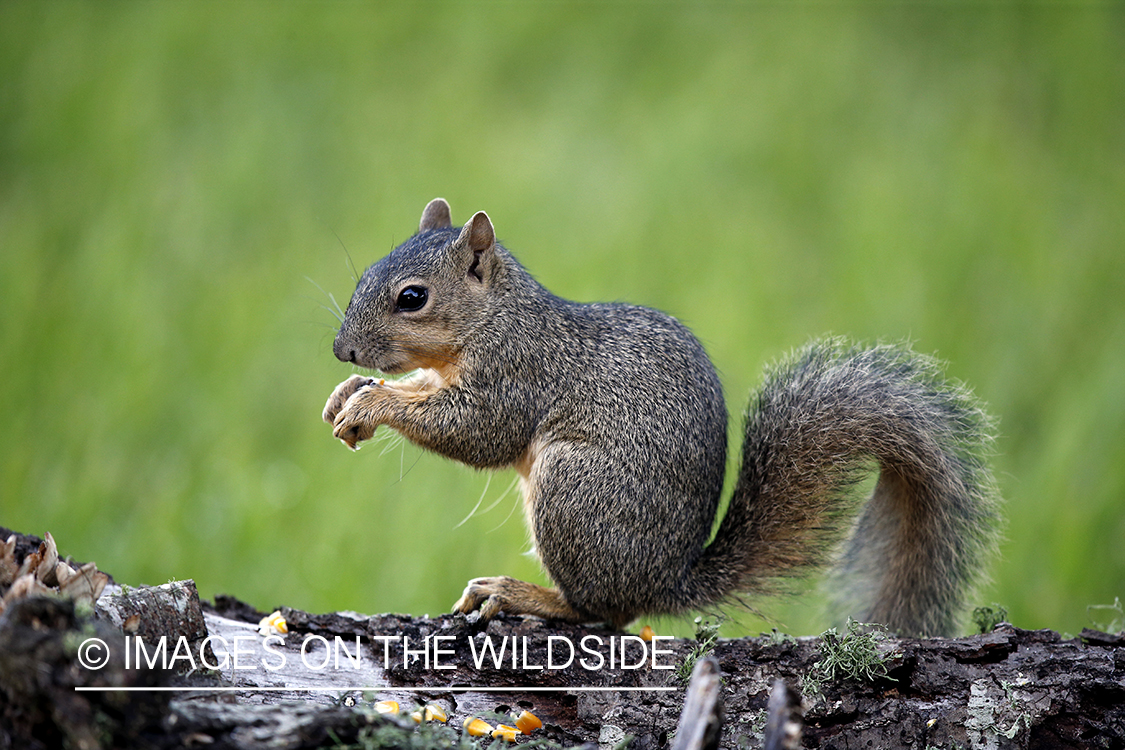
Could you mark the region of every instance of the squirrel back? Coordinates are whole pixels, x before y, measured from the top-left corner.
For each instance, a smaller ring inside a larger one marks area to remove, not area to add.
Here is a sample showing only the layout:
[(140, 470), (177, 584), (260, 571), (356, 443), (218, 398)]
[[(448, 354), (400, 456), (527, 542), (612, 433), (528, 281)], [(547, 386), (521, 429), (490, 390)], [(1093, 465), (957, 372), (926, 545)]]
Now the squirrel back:
[(384, 382), (356, 374), (336, 388), (323, 411), (336, 436), (353, 448), (386, 424), (425, 448), (478, 468), (514, 467), (519, 473), (535, 549), (556, 588), (547, 588), (501, 576), (471, 580), (455, 609), (491, 617), (503, 612), (623, 625), (641, 614), (677, 613), (714, 606), (735, 596), (772, 592), (777, 581), (826, 564), (847, 533), (861, 504), (850, 490), (874, 461), (881, 476), (840, 559), (853, 613), (905, 633), (947, 634), (993, 543), (997, 512), (993, 485), (982, 457), (989, 441), (988, 420), (965, 390), (943, 383), (936, 363), (900, 347), (854, 348), (838, 340), (816, 341), (770, 372), (748, 408), (739, 479), (715, 539), (707, 544), (719, 505), (726, 459), (726, 408), (716, 371), (697, 339), (674, 318), (649, 308), (620, 304), (578, 304), (547, 292), (495, 239), (491, 222), (482, 211), (460, 229), (453, 229), (447, 203), (436, 198), (424, 211), (419, 233), (363, 273), (336, 339), (333, 352), (344, 361), (408, 378)]

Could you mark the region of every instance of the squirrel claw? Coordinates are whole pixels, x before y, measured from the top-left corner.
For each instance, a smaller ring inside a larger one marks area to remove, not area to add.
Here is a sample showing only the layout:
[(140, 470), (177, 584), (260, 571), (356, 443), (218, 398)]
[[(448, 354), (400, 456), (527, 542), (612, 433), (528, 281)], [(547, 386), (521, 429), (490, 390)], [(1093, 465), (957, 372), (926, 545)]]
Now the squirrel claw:
[(346, 413), (337, 417), (333, 432), (334, 436), (342, 441), (353, 451), (358, 450), (359, 443), (372, 437), (374, 433), (374, 428), (364, 422), (356, 420)]
[(327, 401), (322, 414), (323, 421), (330, 424), (334, 424), (339, 414), (342, 410), (350, 397), (363, 388), (378, 383), (377, 379), (367, 376), (353, 375), (336, 387)]
[(504, 610), (504, 599), (498, 594), (493, 594), (488, 597), (480, 608), (480, 618), (486, 622), (490, 621), (498, 615)]
[(498, 579), (488, 578), (479, 578), (469, 581), (460, 597), (453, 607), (454, 612), (469, 614), (479, 609), (480, 618), (485, 621), (489, 621), (504, 610), (504, 599), (498, 591)]

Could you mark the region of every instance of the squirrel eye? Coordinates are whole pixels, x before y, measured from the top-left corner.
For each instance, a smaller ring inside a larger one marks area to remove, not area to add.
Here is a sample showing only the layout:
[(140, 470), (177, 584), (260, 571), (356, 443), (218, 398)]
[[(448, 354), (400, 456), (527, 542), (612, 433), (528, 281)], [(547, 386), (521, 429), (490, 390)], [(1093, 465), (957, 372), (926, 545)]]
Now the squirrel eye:
[(424, 287), (416, 285), (412, 285), (405, 288), (400, 292), (396, 301), (396, 308), (400, 311), (410, 312), (419, 310), (425, 305), (428, 298), (428, 290)]

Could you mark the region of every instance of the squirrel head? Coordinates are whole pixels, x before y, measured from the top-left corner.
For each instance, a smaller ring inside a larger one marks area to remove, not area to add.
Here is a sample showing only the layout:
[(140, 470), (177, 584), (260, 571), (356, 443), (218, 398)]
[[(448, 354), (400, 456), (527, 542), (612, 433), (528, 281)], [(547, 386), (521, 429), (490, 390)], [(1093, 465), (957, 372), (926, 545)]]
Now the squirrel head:
[(452, 226), (449, 204), (437, 197), (423, 211), (418, 233), (369, 268), (363, 274), (352, 297), (332, 348), (337, 359), (389, 374), (399, 374), (422, 368), (434, 368), (448, 380), (457, 374), (460, 352), (477, 327), (489, 319), (489, 292), (505, 275), (504, 265), (499, 255), (492, 223), (484, 211), (477, 213), (459, 230)]

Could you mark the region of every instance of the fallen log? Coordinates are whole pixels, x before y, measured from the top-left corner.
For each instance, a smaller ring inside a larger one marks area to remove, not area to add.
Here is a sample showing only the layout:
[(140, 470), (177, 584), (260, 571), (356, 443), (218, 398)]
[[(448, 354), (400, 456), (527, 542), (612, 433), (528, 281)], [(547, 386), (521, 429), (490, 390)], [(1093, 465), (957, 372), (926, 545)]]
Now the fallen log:
[[(529, 711), (543, 726), (515, 739), (612, 748), (627, 740), (632, 748), (717, 746), (837, 748), (873, 747), (955, 748), (1125, 747), (1125, 637), (1089, 631), (1068, 640), (1051, 631), (1025, 631), (1003, 623), (990, 633), (954, 639), (896, 639), (861, 628), (826, 637), (770, 636), (717, 640), (709, 650), (686, 711), (682, 664), (699, 644), (687, 639), (643, 639), (630, 633), (503, 616), (484, 624), (474, 616), (411, 617), (403, 615), (313, 614), (283, 607), (269, 626), (267, 614), (227, 596), (201, 604), (191, 580), (152, 587), (107, 586), (92, 609), (66, 599), (38, 594), (11, 601), (0, 617), (0, 748), (200, 747), (261, 748), (369, 747), (461, 741), (463, 721), (476, 717), (494, 727)], [(438, 707), (448, 720), (414, 722), (409, 714), (424, 705)], [(849, 673), (846, 661), (859, 652), (868, 660)], [(504, 742), (486, 735), (473, 741), (499, 748)], [(18, 549), (36, 550), (36, 538), (21, 538)], [(393, 701), (399, 713), (378, 713)], [(676, 732), (685, 726), (698, 740)]]

